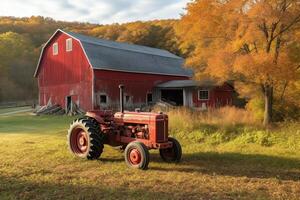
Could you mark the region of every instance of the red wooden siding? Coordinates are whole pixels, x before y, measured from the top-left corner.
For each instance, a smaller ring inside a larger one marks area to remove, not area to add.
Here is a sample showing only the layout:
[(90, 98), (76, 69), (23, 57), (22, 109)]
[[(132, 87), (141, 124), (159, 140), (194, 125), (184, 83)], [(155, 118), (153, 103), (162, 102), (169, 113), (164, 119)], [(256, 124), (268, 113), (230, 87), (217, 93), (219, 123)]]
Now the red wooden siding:
[[(72, 38), (73, 51), (66, 52), (66, 39), (71, 38), (67, 35), (62, 33), (57, 33), (48, 44), (45, 48), (41, 61), (38, 73), (39, 95), (40, 105), (46, 105), (50, 97), (53, 103), (57, 103), (64, 107), (66, 103), (66, 96), (72, 96), (72, 100), (80, 105), (84, 110), (88, 110), (92, 109), (92, 70), (78, 41)], [(58, 55), (53, 55), (52, 44), (58, 41)]]
[[(95, 80), (95, 93), (98, 94), (101, 92), (107, 95), (111, 104), (117, 105), (119, 100), (119, 91), (118, 84), (124, 84), (125, 88), (125, 94), (131, 96), (134, 104), (146, 104), (146, 96), (148, 92), (152, 92), (154, 86), (159, 83), (168, 81), (173, 80), (181, 80), (188, 79), (188, 77), (173, 76), (150, 74), (132, 73), (101, 70), (94, 70)], [(96, 103), (97, 106), (97, 102)]]
[[(221, 86), (208, 89), (206, 88), (199, 88), (193, 92), (193, 105), (196, 107), (201, 107), (203, 102), (204, 103), (205, 103), (207, 107), (212, 107), (214, 108), (228, 105), (232, 105), (233, 92), (233, 88), (227, 84), (225, 84)], [(209, 92), (209, 99), (207, 100), (199, 100), (198, 97), (198, 90), (208, 90)]]

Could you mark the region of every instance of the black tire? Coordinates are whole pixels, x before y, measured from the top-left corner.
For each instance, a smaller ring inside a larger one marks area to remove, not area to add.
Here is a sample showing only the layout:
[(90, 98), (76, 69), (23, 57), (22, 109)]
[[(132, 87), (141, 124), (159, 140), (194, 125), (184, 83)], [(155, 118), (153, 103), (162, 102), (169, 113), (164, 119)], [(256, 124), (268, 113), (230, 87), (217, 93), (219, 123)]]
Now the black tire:
[(104, 145), (104, 135), (101, 133), (98, 122), (94, 119), (89, 117), (84, 117), (75, 120), (72, 122), (68, 131), (67, 139), (69, 150), (75, 155), (82, 158), (90, 159), (90, 160), (99, 158), (103, 151)]
[(175, 138), (169, 137), (168, 140), (169, 141), (173, 143), (173, 146), (171, 148), (163, 149), (159, 149), (160, 155), (162, 159), (166, 162), (172, 162), (176, 163), (180, 162), (182, 154), (182, 149), (180, 144)]
[[(147, 148), (143, 143), (139, 142), (130, 142), (125, 149), (125, 161), (128, 166), (133, 168), (145, 170), (148, 168), (149, 160), (150, 159), (149, 152)], [(137, 155), (135, 160), (134, 158), (137, 153)]]

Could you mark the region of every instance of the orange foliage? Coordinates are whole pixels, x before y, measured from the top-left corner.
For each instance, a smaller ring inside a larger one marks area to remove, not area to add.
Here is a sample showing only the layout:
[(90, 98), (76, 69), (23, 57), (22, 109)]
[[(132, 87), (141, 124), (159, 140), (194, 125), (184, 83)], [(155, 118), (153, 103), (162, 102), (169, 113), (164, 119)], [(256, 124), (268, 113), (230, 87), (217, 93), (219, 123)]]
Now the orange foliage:
[(201, 75), (207, 75), (223, 81), (228, 79), (243, 83), (245, 87), (253, 86), (257, 88), (261, 88), (261, 92), (267, 100), (266, 103), (272, 107), (273, 95), (279, 96), (288, 87), (293, 85), (292, 83), (299, 80), (300, 57), (298, 52), (300, 43), (299, 35), (300, 17), (300, 5), (298, 1), (286, 0), (264, 0), (260, 1), (246, 0), (230, 0), (226, 1), (216, 0), (196, 0), (188, 4), (187, 9), (187, 14), (183, 16), (176, 29), (177, 34), (179, 34), (182, 41), (181, 47), (189, 50), (186, 64), (196, 70), (196, 77), (201, 77)]

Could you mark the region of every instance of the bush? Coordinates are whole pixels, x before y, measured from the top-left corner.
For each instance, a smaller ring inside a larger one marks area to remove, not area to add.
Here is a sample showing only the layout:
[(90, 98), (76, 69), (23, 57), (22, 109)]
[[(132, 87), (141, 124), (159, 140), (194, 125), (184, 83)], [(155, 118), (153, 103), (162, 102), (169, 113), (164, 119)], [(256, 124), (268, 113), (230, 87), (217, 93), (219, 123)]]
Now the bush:
[(258, 98), (254, 98), (252, 99), (248, 102), (246, 106), (246, 110), (252, 113), (254, 117), (257, 121), (263, 121), (264, 117), (264, 101), (262, 99)]
[(273, 113), (273, 117), (274, 121), (280, 121), (295, 120), (299, 120), (300, 118), (300, 107), (292, 103), (286, 102), (281, 102), (278, 100), (276, 100), (274, 104), (273, 110), (274, 109)]

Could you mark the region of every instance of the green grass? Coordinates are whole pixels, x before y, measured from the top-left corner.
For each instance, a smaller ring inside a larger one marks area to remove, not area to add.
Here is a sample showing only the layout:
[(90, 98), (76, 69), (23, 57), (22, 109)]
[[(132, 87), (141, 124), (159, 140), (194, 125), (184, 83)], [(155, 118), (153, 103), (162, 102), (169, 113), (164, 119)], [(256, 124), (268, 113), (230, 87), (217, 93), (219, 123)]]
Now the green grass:
[(174, 126), (170, 115), (171, 133), (179, 139), (183, 147), (183, 158), (181, 164), (168, 164), (161, 161), (157, 151), (151, 151), (151, 160), (147, 171), (134, 170), (127, 167), (123, 158), (123, 154), (106, 145), (100, 160), (88, 161), (74, 157), (68, 151), (66, 143), (66, 132), (72, 117), (16, 115), (12, 116), (0, 117), (0, 199), (155, 199), (296, 199), (300, 198), (300, 150), (299, 125), (295, 124), (277, 128), (272, 131), (265, 131), (259, 128), (243, 126), (243, 125), (222, 126), (211, 124), (203, 124), (191, 130)]
[(26, 109), (30, 109), (32, 107), (28, 106), (23, 106), (21, 107), (17, 107), (3, 108), (0, 109), (0, 114), (8, 113), (17, 111)]

